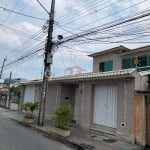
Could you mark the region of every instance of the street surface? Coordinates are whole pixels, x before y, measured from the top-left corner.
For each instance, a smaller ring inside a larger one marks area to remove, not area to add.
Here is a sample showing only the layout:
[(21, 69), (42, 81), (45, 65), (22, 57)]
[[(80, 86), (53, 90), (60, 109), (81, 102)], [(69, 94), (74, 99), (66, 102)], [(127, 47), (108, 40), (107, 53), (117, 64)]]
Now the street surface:
[(12, 120), (6, 117), (0, 113), (0, 150), (70, 150), (72, 149), (64, 145), (55, 141), (51, 140), (43, 135), (29, 128), (24, 127), (18, 124)]

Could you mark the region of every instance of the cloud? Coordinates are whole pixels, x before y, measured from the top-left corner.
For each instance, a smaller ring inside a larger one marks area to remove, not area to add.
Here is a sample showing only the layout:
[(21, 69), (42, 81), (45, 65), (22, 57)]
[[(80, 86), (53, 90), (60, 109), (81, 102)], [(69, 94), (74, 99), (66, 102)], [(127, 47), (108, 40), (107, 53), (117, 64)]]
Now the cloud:
[(52, 70), (52, 74), (56, 74), (54, 75), (59, 76), (67, 73), (65, 71), (67, 67), (72, 67), (77, 66), (87, 71), (92, 71), (92, 59), (86, 55), (88, 54), (84, 52), (80, 52), (84, 50), (82, 49), (77, 46), (73, 48), (77, 49), (75, 50), (77, 51), (72, 51), (71, 49), (59, 48), (57, 52), (53, 54), (53, 61)]
[[(0, 31), (0, 44), (3, 45), (7, 45), (7, 47), (12, 49), (22, 44), (22, 42), (24, 39), (25, 38), (16, 33), (6, 28), (7, 29), (1, 28)], [(40, 30), (40, 28), (30, 23), (26, 22), (20, 22), (20, 23), (13, 25), (12, 28), (13, 28), (26, 33), (32, 34)]]
[(0, 29), (0, 45), (5, 45), (6, 47), (6, 44), (8, 48), (15, 48), (13, 47), (17, 46), (21, 44), (21, 41), (18, 35), (13, 33), (13, 32), (8, 31), (10, 30), (5, 29), (1, 30), (3, 29)]
[(40, 27), (39, 27), (28, 22), (24, 22), (26, 21), (22, 22), (21, 22), (15, 25), (16, 26), (18, 30), (22, 31), (26, 31), (24, 32), (31, 34), (35, 33), (40, 30)]
[[(58, 30), (58, 26), (55, 26), (54, 32), (56, 35), (63, 34), (64, 38), (73, 33), (78, 33), (82, 30), (87, 30), (110, 22), (127, 16), (146, 9), (149, 7), (150, 3), (148, 0), (142, 3), (145, 0), (123, 0), (119, 1), (117, 0), (110, 0), (106, 5), (101, 5), (105, 2), (98, 1), (100, 2), (95, 1), (77, 0), (56, 0), (55, 19), (57, 21), (62, 25), (69, 21), (71, 22), (65, 25), (69, 27), (77, 28), (77, 30), (72, 31), (72, 28), (64, 28), (70, 31), (66, 36), (66, 31), (62, 30)], [(93, 44), (89, 45), (88, 43), (83, 45), (73, 46), (70, 48), (77, 49), (77, 51), (71, 51), (71, 49), (66, 49), (61, 47), (54, 55), (53, 63), (52, 68), (52, 74), (61, 75), (65, 74), (65, 68), (71, 66), (78, 66), (88, 71), (92, 71), (92, 58), (86, 57), (87, 53), (82, 52), (79, 50), (93, 51), (93, 52), (107, 49), (111, 47), (118, 46), (118, 44), (113, 43), (108, 45), (101, 43), (97, 44)], [(35, 59), (22, 65), (18, 67), (17, 76), (23, 76), (30, 79), (32, 78), (36, 78), (41, 76), (40, 72), (43, 64), (43, 57), (38, 61)], [(0, 45), (7, 45), (12, 48), (15, 46), (20, 45), (25, 38), (21, 37), (18, 35), (9, 31), (0, 30)], [(24, 4), (28, 5), (28, 10), (32, 12), (30, 15), (37, 16), (35, 15), (45, 18), (49, 17), (47, 15), (41, 7), (36, 0), (23, 0)], [(32, 34), (40, 30), (39, 24), (34, 20), (37, 25), (27, 22), (25, 18), (24, 21), (16, 24), (13, 26), (17, 29), (27, 33)], [(51, 0), (39, 0), (45, 6), (48, 11), (50, 11)], [(32, 41), (25, 46), (21, 47), (17, 52), (13, 54), (14, 56), (23, 49), (33, 47), (33, 41)], [(123, 44), (126, 46), (130, 47), (128, 48), (137, 46), (137, 44)], [(117, 28), (117, 31), (121, 32), (126, 31), (126, 28)], [(131, 6), (132, 4), (137, 6), (130, 8), (125, 11), (121, 11), (121, 10)], [(94, 4), (97, 4), (95, 8), (93, 7), (82, 7), (86, 5), (89, 6), (94, 6)], [(94, 22), (89, 25), (82, 28), (81, 27), (91, 22)], [(113, 3), (116, 3), (110, 7), (105, 7)], [(71, 15), (73, 11), (76, 15)], [(141, 2), (141, 4), (137, 5), (135, 4)], [(103, 37), (100, 33), (99, 36)], [(119, 40), (123, 40), (120, 37)], [(65, 43), (68, 45), (70, 43)], [(108, 39), (111, 41), (112, 39)], [(28, 13), (30, 12), (25, 12)], [(105, 17), (108, 16), (110, 17)]]
[(4, 76), (7, 77), (8, 77), (9, 72), (12, 71), (13, 71), (13, 75), (12, 75), (13, 77), (11, 78), (20, 78), (18, 77), (25, 78), (31, 80), (33, 79), (37, 79), (41, 78), (41, 73), (43, 70), (43, 58), (38, 56), (36, 56), (32, 58), (24, 61), (24, 63), (19, 62), (14, 65), (7, 68), (4, 68)]
[[(57, 0), (55, 6), (55, 10), (58, 10), (54, 12), (59, 16), (63, 15), (61, 14), (63, 13), (64, 15), (66, 11), (66, 7), (67, 9), (70, 5), (69, 6), (70, 2), (69, 1), (71, 0)], [(29, 6), (36, 9), (38, 11), (44, 13), (45, 10), (40, 6), (36, 0), (24, 0), (25, 3)], [(51, 1), (49, 0), (42, 0), (41, 2), (44, 7), (45, 7), (48, 12), (50, 12), (51, 5)]]

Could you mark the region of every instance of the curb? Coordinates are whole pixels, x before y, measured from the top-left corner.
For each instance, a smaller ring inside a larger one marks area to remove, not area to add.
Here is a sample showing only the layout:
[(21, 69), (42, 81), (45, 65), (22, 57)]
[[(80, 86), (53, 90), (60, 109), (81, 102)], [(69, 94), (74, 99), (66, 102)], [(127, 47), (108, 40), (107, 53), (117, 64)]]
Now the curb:
[(82, 144), (77, 143), (66, 138), (65, 138), (53, 133), (49, 133), (45, 131), (40, 129), (37, 127), (33, 125), (27, 124), (22, 121), (18, 120), (14, 118), (11, 118), (12, 120), (18, 123), (23, 126), (28, 127), (30, 127), (35, 130), (43, 134), (43, 136), (47, 137), (51, 139), (66, 145), (72, 148), (75, 148), (77, 150), (93, 150), (96, 148), (90, 145)]

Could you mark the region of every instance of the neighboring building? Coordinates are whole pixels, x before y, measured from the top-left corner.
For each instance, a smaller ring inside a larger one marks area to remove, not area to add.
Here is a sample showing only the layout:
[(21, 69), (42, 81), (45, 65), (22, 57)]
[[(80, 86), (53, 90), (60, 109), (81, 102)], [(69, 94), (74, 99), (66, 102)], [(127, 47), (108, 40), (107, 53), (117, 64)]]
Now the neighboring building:
[(7, 86), (3, 85), (1, 85), (0, 88), (0, 105), (2, 106), (6, 106), (7, 104), (8, 93), (8, 89)]
[[(147, 46), (131, 50), (125, 47), (121, 46), (100, 52), (95, 53), (88, 56), (94, 57), (93, 58), (93, 72), (99, 72), (112, 71), (117, 70), (134, 68), (138, 67), (139, 71), (143, 71), (148, 70), (150, 69), (150, 46)], [(137, 62), (137, 66), (136, 64)]]
[[(15, 79), (11, 79), (11, 85), (12, 84), (18, 84), (16, 85), (23, 83), (21, 82), (25, 82), (27, 80), (23, 78), (13, 78)], [(9, 80), (9, 78), (5, 78), (7, 79), (4, 79), (4, 83), (6, 84), (9, 83), (10, 78)]]
[[(134, 143), (137, 143), (141, 145), (150, 145), (150, 78), (150, 46), (148, 46), (132, 50), (129, 49), (122, 46), (118, 47), (101, 52), (95, 53), (89, 56), (93, 56), (93, 73), (86, 73), (53, 78), (49, 80), (47, 97), (46, 106), (46, 117), (50, 118), (50, 117), (58, 107), (68, 104), (72, 106), (74, 113), (74, 119), (77, 125), (84, 128), (100, 131), (110, 134), (112, 134), (118, 138)], [(23, 86), (22, 103), (30, 101), (39, 101), (41, 96), (40, 94), (42, 81), (38, 80), (23, 83), (22, 86)]]

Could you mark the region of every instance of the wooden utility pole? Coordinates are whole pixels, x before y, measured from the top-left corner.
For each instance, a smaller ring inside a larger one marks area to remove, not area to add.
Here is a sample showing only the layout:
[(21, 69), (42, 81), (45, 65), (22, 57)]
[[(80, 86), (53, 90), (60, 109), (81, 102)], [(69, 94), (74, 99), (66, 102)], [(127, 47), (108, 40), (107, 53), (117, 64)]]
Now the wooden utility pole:
[(10, 74), (8, 86), (8, 108), (10, 108), (10, 101), (11, 99), (10, 100), (11, 96), (10, 90), (11, 86), (10, 88), (11, 83), (12, 73), (11, 71)]
[(52, 58), (52, 49), (53, 45), (52, 38), (53, 32), (54, 16), (55, 4), (55, 0), (52, 0), (51, 5), (51, 11), (49, 15), (49, 24), (48, 31), (47, 42), (45, 48), (45, 52), (44, 67), (43, 82), (42, 86), (41, 95), (40, 105), (38, 119), (38, 125), (44, 126), (42, 125), (44, 125), (45, 115), (45, 108), (46, 96), (47, 92), (48, 80), (51, 74), (51, 70)]
[(4, 58), (1, 70), (0, 75), (0, 79), (1, 79), (3, 71), (4, 66), (7, 59), (5, 58)]

